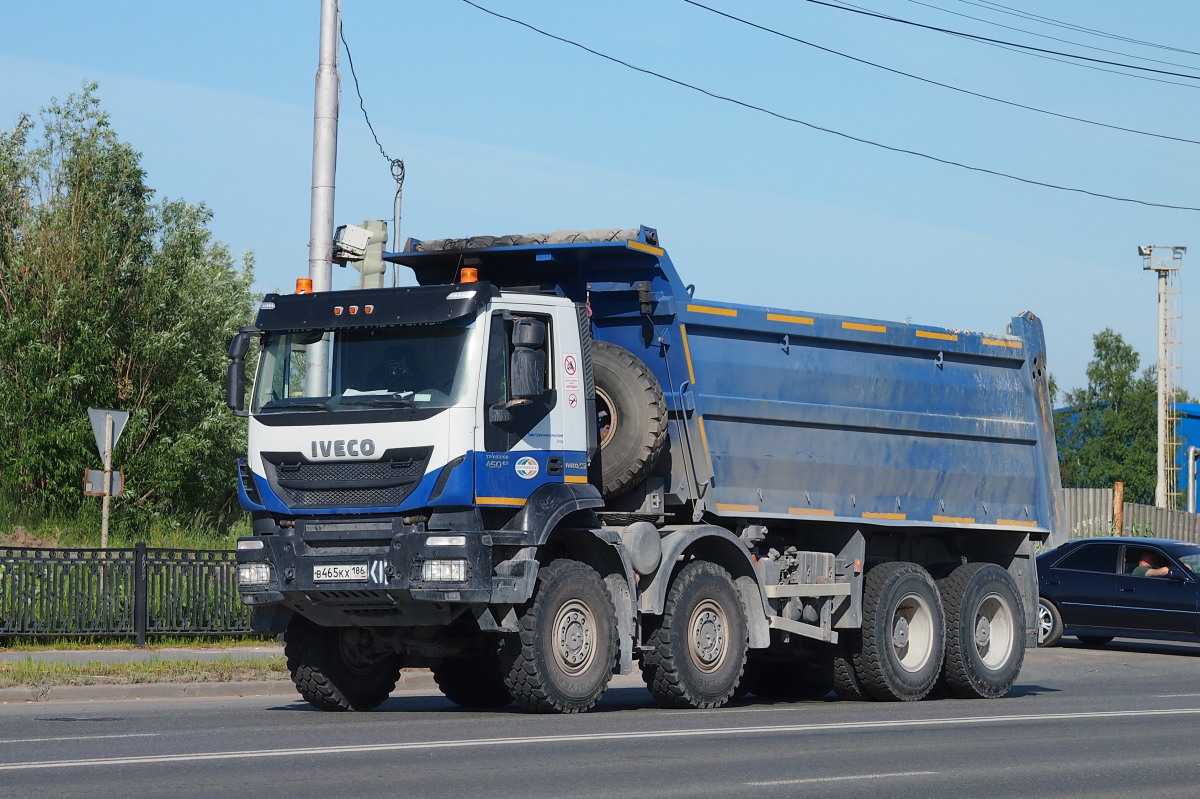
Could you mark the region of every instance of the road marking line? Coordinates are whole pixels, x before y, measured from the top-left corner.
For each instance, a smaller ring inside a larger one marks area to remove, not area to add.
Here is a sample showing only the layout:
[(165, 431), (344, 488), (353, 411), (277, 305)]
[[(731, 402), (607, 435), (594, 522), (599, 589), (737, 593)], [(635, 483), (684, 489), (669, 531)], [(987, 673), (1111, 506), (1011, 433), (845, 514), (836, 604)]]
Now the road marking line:
[(1182, 709), (1105, 711), (1070, 713), (868, 721), (861, 722), (710, 728), (682, 730), (659, 730), (595, 734), (531, 736), (527, 737), (429, 741), (238, 751), (202, 752), (172, 755), (152, 755), (0, 764), (0, 772), (100, 766), (120, 766), (226, 760), (237, 760), (382, 752), (434, 750), (542, 744), (588, 743), (633, 740), (744, 736), (765, 734), (876, 730), (924, 727), (980, 725), (1021, 722), (1200, 714), (1200, 708)]
[(851, 780), (878, 779), (937, 775), (941, 772), (931, 771), (912, 771), (910, 772), (901, 772), (870, 774), (851, 774), (828, 777), (793, 779), (785, 780), (748, 782), (744, 784), (748, 786), (762, 787), (788, 785), (835, 782), (845, 782)]
[(82, 736), (62, 736), (35, 738), (9, 739), (0, 739), (0, 744), (37, 743), (82, 740), (102, 740), (124, 738), (147, 737), (159, 737), (161, 733), (138, 733), (133, 734), (90, 735)]

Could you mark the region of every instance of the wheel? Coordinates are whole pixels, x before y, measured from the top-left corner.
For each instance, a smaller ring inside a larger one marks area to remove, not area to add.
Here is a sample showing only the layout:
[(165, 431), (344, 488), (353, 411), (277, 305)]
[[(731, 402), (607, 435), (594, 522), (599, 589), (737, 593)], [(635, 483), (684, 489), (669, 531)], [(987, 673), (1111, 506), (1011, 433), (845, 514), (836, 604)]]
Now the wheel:
[(945, 655), (939, 683), (949, 696), (961, 698), (994, 698), (1002, 696), (1010, 690), (1022, 667), (1024, 655), (1024, 615), (1018, 589), (1008, 572), (996, 564), (970, 563), (958, 567), (947, 577), (937, 582), (945, 615)]
[(1038, 647), (1052, 647), (1058, 645), (1063, 633), (1063, 621), (1060, 612), (1054, 603), (1047, 599), (1039, 597), (1038, 606), (1038, 638), (1037, 643)]
[(841, 630), (837, 644), (825, 644), (825, 666), (828, 682), (837, 696), (843, 700), (861, 701), (873, 699), (865, 690), (855, 671), (853, 659), (854, 652), (861, 650), (861, 632), (854, 630)]
[(499, 708), (511, 704), (513, 699), (505, 683), (496, 652), (490, 652), (486, 655), (474, 657), (447, 657), (432, 668), (433, 678), (446, 698), (459, 706), (471, 708)]
[(654, 374), (638, 359), (625, 349), (603, 341), (594, 341), (592, 352), (593, 371), (595, 380), (600, 452), (601, 492), (605, 497), (614, 497), (624, 492), (643, 479), (655, 465), (666, 443), (667, 413), (662, 389)]
[(733, 697), (741, 679), (748, 651), (748, 626), (737, 590), (727, 571), (714, 563), (694, 560), (682, 569), (672, 583), (660, 622), (650, 635), (641, 662), (643, 678), (656, 700), (665, 706), (687, 708), (713, 708), (722, 706)]
[(1105, 645), (1113, 640), (1113, 636), (1077, 635), (1078, 640), (1086, 646), (1093, 647), (1100, 647)]
[(316, 708), (328, 711), (365, 711), (375, 708), (386, 700), (394, 688), (399, 677), (401, 664), (399, 654), (374, 650), (371, 632), (366, 628), (327, 628), (318, 626), (300, 617), (295, 617), (284, 632), (285, 653), (292, 679), (302, 697)]
[(506, 637), (501, 644), (500, 660), (504, 683), (513, 699), (525, 708), (538, 712), (576, 713), (586, 711), (596, 704), (607, 687), (617, 662), (618, 646), (615, 613), (612, 602), (600, 577), (593, 568), (577, 561), (558, 559), (540, 570), (535, 595), (525, 607), (520, 620), (520, 633)]
[(888, 562), (876, 566), (866, 573), (864, 585), (862, 629), (859, 649), (853, 655), (855, 672), (866, 693), (878, 700), (912, 701), (921, 699), (932, 690), (940, 673), (944, 651), (944, 616), (937, 589), (928, 573), (917, 564), (905, 562)]

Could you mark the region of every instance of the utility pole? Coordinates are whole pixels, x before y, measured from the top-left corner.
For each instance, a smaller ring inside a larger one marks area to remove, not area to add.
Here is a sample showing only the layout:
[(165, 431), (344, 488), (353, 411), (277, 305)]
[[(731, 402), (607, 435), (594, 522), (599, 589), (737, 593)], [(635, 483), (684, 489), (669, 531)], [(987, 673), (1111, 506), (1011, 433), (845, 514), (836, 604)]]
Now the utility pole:
[[(315, 91), (309, 258), (309, 274), (314, 292), (330, 291), (332, 273), (335, 183), (339, 104), (338, 47), (338, 30), (340, 23), (339, 0), (321, 0), (319, 61)], [(306, 373), (306, 393), (310, 396), (324, 396), (327, 392), (326, 377), (328, 352), (325, 341), (309, 346)]]
[[(1174, 276), (1180, 269), (1186, 246), (1138, 246), (1138, 253), (1142, 256), (1144, 270), (1156, 272), (1158, 277), (1158, 356), (1157, 435), (1157, 456), (1155, 506), (1165, 508), (1173, 506), (1170, 498), (1178, 492), (1173, 479), (1177, 475), (1174, 407), (1175, 357), (1179, 342), (1177, 327), (1178, 315), (1174, 308), (1174, 300), (1178, 292), (1175, 287)], [(1166, 260), (1165, 254), (1156, 258), (1155, 251), (1170, 251), (1170, 261)]]

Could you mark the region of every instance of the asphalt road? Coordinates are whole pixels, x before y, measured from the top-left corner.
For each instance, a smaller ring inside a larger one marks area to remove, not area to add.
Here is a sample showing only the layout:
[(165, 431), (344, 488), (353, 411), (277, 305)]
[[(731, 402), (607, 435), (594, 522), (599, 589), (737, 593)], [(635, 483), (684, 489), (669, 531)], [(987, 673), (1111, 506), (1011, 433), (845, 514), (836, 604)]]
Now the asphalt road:
[(481, 712), (458, 709), (437, 695), (396, 694), (375, 713), (325, 714), (289, 697), (174, 699), (7, 705), (0, 708), (0, 797), (87, 795), (157, 797), (255, 796), (260, 797), (583, 797), (947, 797), (1188, 797), (1200, 796), (1200, 758), (1195, 731), (1200, 719), (1200, 646), (1118, 642), (1094, 651), (1069, 642), (1064, 648), (1031, 651), (1014, 692), (1003, 700), (933, 700), (910, 704), (815, 701), (780, 703), (747, 700), (717, 711), (676, 711), (656, 708), (636, 678), (619, 678), (595, 712), (579, 716), (532, 715), (512, 710)]

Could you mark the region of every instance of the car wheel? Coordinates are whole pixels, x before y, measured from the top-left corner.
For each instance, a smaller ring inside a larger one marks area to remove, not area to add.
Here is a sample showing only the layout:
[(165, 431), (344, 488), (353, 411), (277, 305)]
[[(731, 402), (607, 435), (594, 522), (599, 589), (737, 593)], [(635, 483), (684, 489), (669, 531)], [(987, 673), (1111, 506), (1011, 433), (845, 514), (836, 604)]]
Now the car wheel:
[(1056, 606), (1049, 600), (1039, 597), (1038, 604), (1038, 636), (1037, 643), (1038, 647), (1052, 647), (1058, 645), (1063, 633), (1063, 623), (1061, 614)]

